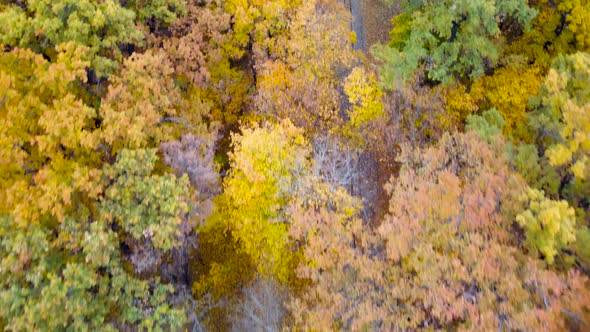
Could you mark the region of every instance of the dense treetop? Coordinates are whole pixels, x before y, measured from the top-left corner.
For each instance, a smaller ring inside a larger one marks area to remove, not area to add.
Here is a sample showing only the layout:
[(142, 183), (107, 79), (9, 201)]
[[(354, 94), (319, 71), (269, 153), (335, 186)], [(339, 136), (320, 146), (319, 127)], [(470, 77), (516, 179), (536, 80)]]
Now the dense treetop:
[(0, 331), (59, 331), (352, 330), (445, 330), (586, 331), (590, 323), (590, 6), (588, 0), (387, 0), (398, 12), (379, 24), (390, 27), (390, 36), (364, 52), (354, 46), (363, 30), (352, 31), (351, 19), (361, 20), (356, 1), (329, 0), (0, 0)]

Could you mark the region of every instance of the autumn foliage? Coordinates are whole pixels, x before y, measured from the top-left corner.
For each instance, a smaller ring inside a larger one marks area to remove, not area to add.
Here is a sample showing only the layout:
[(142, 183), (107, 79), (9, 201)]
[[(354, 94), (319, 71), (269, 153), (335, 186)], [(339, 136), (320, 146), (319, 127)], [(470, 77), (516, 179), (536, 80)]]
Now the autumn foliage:
[[(408, 330), (539, 331), (587, 331), (590, 325), (590, 5), (587, 0), (386, 0), (398, 12), (392, 17), (365, 17), (370, 1), (328, 0), (0, 0), (0, 331), (404, 331)], [(380, 40), (365, 49), (365, 40)]]

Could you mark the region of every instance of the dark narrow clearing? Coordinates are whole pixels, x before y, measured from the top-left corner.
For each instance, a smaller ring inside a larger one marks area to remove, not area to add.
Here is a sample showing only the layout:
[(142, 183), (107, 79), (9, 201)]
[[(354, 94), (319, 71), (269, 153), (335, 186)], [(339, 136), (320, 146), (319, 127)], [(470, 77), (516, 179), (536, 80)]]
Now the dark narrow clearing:
[(393, 4), (389, 4), (382, 0), (343, 0), (344, 3), (350, 11), (352, 16), (351, 29), (356, 33), (356, 42), (353, 48), (361, 50), (368, 51), (372, 45), (379, 42), (384, 44), (389, 38), (389, 31), (391, 28), (390, 24), (384, 24), (384, 22), (389, 22), (394, 15), (399, 12), (399, 6), (397, 3)]

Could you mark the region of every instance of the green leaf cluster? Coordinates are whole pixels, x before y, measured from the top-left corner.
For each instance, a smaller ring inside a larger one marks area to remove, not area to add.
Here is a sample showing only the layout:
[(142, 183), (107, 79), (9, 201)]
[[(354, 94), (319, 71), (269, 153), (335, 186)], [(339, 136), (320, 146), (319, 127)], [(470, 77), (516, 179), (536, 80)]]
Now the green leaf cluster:
[(501, 114), (494, 108), (481, 113), (483, 115), (469, 115), (466, 120), (466, 131), (475, 131), (481, 138), (491, 144), (493, 140), (502, 135), (502, 130), (504, 126), (505, 122)]
[(56, 45), (67, 42), (71, 42), (88, 47), (91, 58), (91, 65), (100, 76), (113, 71), (122, 59), (122, 55), (118, 45), (141, 43), (144, 34), (135, 26), (135, 13), (131, 10), (122, 7), (118, 1), (110, 0), (103, 1), (87, 0), (32, 0), (26, 2), (25, 8), (13, 5), (0, 13), (0, 43), (14, 47), (25, 47), (30, 48), (37, 52), (51, 55)]
[[(410, 34), (393, 31), (395, 38), (394, 44), (399, 48), (383, 46), (375, 48), (374, 53), (382, 63), (382, 84), (389, 88), (400, 82), (406, 81), (419, 71), (424, 71), (430, 80), (447, 84), (453, 83), (457, 80), (467, 82), (477, 79), (488, 69), (494, 67), (502, 52), (502, 40), (501, 21), (514, 20), (526, 28), (535, 16), (536, 12), (529, 8), (525, 0), (445, 0), (443, 1), (406, 1), (406, 15), (411, 15)], [(398, 40), (402, 35), (407, 35), (406, 41)], [(403, 24), (395, 29), (405, 31)]]
[(185, 215), (190, 210), (186, 201), (189, 183), (187, 174), (177, 179), (173, 174), (157, 175), (151, 175), (157, 158), (155, 148), (146, 150), (123, 150), (118, 154), (117, 161), (114, 165), (105, 167), (103, 174), (111, 184), (105, 189), (105, 195), (100, 207), (105, 219), (117, 224), (137, 240), (149, 239), (156, 249), (169, 250), (177, 245), (176, 239), (180, 236), (179, 227)]

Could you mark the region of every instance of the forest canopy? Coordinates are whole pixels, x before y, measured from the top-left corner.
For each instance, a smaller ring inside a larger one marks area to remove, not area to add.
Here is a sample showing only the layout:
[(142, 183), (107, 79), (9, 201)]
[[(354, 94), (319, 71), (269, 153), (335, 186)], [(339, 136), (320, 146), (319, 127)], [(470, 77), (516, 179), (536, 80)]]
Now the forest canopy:
[(341, 331), (446, 330), (587, 331), (590, 324), (590, 1), (586, 0), (100, 0), (0, 0), (0, 331)]

